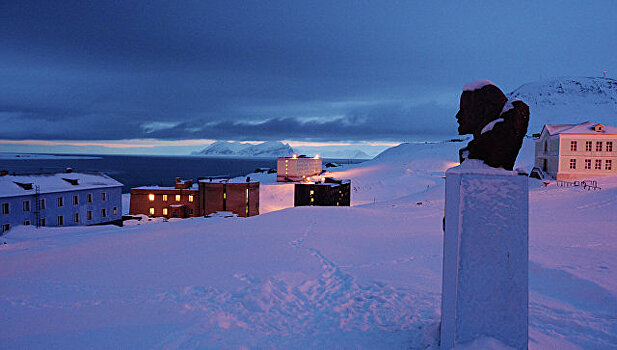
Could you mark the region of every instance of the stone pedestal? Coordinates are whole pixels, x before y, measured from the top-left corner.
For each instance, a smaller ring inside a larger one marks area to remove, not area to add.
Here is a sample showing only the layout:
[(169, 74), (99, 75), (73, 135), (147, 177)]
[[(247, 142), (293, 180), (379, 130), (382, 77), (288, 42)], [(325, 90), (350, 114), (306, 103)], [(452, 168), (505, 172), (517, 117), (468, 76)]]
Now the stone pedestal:
[(479, 337), (492, 337), (515, 349), (527, 349), (528, 335), (528, 179), (508, 171), (488, 168), (472, 169), (457, 167), (446, 171), (445, 235), (444, 240), (441, 333), (441, 349), (452, 349), (455, 345), (468, 343)]

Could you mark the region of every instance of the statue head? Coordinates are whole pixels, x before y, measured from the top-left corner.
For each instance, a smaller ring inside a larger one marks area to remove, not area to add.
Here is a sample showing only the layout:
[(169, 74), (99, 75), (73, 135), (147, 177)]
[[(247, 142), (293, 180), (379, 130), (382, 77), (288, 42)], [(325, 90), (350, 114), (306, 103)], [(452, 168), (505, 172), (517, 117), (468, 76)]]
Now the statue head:
[(471, 87), (465, 88), (461, 96), (460, 103), (460, 109), (456, 116), (459, 125), (458, 132), (460, 135), (469, 134), (474, 134), (476, 137), (481, 131), (484, 126), (493, 120), (498, 118), (503, 107), (507, 101), (505, 94), (501, 90), (491, 83), (487, 81), (484, 86), (470, 91)]

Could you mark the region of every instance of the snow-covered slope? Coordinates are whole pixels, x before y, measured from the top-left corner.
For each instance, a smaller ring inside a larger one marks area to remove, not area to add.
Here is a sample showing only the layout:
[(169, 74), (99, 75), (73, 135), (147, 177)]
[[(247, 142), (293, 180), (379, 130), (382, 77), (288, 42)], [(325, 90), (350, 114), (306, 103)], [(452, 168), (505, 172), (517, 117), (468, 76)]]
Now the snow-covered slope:
[(530, 106), (530, 120), (529, 133), (539, 133), (544, 124), (563, 124), (578, 123), (586, 121), (593, 121), (617, 126), (617, 80), (606, 78), (580, 77), (558, 78), (550, 80), (525, 84), (510, 93), (508, 97), (521, 99)]
[[(352, 178), (354, 207), (293, 207), (250, 218), (196, 218), (123, 227), (15, 228), (0, 239), (9, 243), (0, 245), (0, 340), (6, 348), (213, 348), (332, 349), (437, 349), (440, 307), (444, 193), (443, 170), (457, 162), (457, 150), (465, 144), (448, 142), (429, 144), (406, 144), (387, 150), (373, 160), (336, 169), (334, 176)], [(614, 228), (617, 224), (617, 178), (598, 178), (602, 190), (589, 192), (576, 188), (547, 187), (530, 178), (530, 349), (617, 349), (617, 241)], [(294, 194), (286, 187), (263, 198), (274, 207), (277, 200)], [(477, 339), (469, 348), (501, 348), (494, 340)], [(517, 164), (529, 162), (528, 140)]]
[(272, 141), (264, 142), (256, 145), (234, 142), (218, 141), (198, 152), (193, 152), (192, 155), (203, 156), (217, 156), (240, 157), (282, 157), (291, 156), (294, 152), (292, 148), (287, 144), (280, 142)]

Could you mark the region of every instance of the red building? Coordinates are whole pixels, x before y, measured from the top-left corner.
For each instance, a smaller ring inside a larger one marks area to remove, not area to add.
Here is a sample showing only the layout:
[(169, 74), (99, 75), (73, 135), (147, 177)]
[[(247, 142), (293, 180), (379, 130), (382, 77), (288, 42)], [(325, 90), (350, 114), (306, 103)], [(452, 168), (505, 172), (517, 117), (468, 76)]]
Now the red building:
[(254, 216), (259, 214), (259, 182), (250, 182), (250, 178), (247, 178), (245, 182), (236, 181), (227, 179), (223, 180), (219, 179), (199, 180), (199, 195), (202, 200), (203, 214), (206, 215), (219, 211), (227, 211), (232, 212), (242, 217)]
[(134, 215), (141, 214), (153, 216), (170, 218), (174, 217), (183, 218), (198, 216), (203, 215), (202, 210), (198, 187), (193, 184), (192, 180), (180, 180), (180, 178), (176, 178), (175, 187), (145, 186), (131, 189), (130, 207), (129, 214)]

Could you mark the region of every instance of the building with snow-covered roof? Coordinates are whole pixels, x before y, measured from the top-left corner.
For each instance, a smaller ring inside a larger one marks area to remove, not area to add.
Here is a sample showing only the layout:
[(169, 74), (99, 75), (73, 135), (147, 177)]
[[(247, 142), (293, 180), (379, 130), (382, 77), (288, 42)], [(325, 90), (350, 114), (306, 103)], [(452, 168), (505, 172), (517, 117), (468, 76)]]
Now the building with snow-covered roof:
[(540, 169), (547, 175), (559, 180), (583, 178), (595, 176), (617, 175), (617, 127), (587, 121), (579, 124), (546, 124), (535, 144), (535, 167)]
[(92, 225), (107, 223), (122, 223), (122, 184), (107, 175), (100, 173), (75, 173), (68, 169), (66, 173), (22, 175), (9, 175), (6, 171), (0, 172), (0, 224), (2, 228), (2, 233), (17, 225), (58, 226)]
[(202, 215), (201, 210), (202, 207), (199, 198), (199, 193), (197, 184), (193, 184), (193, 180), (183, 180), (176, 178), (175, 183), (173, 187), (150, 186), (144, 186), (131, 189), (131, 193), (129, 215), (137, 215), (141, 214), (151, 216), (171, 218), (173, 217), (180, 218), (194, 217)]
[(205, 179), (199, 180), (199, 195), (202, 202), (203, 214), (206, 215), (221, 211), (228, 211), (243, 217), (253, 216), (259, 214), (259, 182), (251, 181), (248, 176), (245, 181), (238, 179)]
[(277, 181), (279, 182), (300, 181), (308, 177), (320, 174), (322, 171), (322, 159), (317, 155), (313, 157), (300, 156), (292, 155), (294, 156), (279, 158), (277, 160)]
[(350, 206), (351, 182), (349, 179), (338, 179), (327, 177), (323, 181), (312, 183), (297, 183), (294, 187), (294, 206)]

